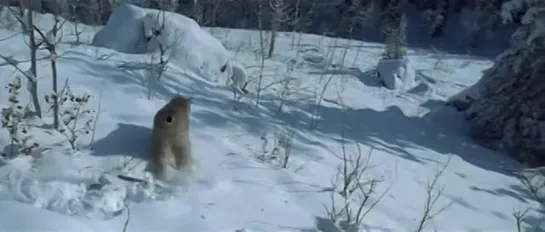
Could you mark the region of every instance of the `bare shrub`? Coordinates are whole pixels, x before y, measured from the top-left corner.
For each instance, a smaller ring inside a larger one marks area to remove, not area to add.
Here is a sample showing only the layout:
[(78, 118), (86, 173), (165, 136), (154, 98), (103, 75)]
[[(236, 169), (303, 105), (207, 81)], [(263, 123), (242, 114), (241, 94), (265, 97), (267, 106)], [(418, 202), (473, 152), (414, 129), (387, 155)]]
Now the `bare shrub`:
[[(390, 189), (391, 185), (382, 193), (377, 196), (376, 189), (379, 183), (385, 181), (381, 178), (370, 177), (370, 170), (374, 167), (369, 163), (374, 149), (370, 149), (366, 156), (364, 155), (358, 143), (356, 143), (356, 153), (347, 153), (346, 146), (343, 135), (342, 150), (342, 163), (338, 168), (337, 172), (332, 181), (331, 205), (325, 207), (326, 213), (331, 221), (340, 225), (345, 231), (357, 231), (361, 228), (364, 217), (376, 206)], [(342, 205), (337, 205), (335, 198), (336, 193), (342, 197)], [(372, 201), (375, 196), (376, 200)]]
[(522, 212), (520, 211), (515, 211), (513, 214), (514, 219), (515, 217), (517, 232), (521, 232), (523, 231), (522, 228), (523, 219), (525, 218), (527, 213), (528, 213), (530, 209), (526, 209), (526, 210)]
[(282, 168), (287, 168), (292, 151), (294, 132), (287, 124), (284, 129), (275, 133), (271, 139), (265, 135), (261, 136), (262, 144), (261, 150), (257, 155), (257, 159), (261, 161), (273, 164)]
[[(520, 171), (520, 173), (516, 173), (518, 178), (528, 191), (531, 198), (539, 203), (541, 210), (536, 210), (539, 215), (545, 216), (545, 174), (545, 167), (539, 167), (537, 168), (526, 168)], [(518, 232), (524, 231), (522, 225), (527, 216), (528, 212), (533, 208), (528, 208), (523, 211), (516, 211), (512, 214), (515, 219), (517, 227)], [(533, 226), (536, 232), (545, 225), (545, 217), (539, 221), (536, 221)]]
[[(313, 96), (315, 101), (314, 108), (311, 109), (312, 115), (309, 124), (309, 129), (311, 130), (316, 129), (319, 123), (319, 116), (322, 105), (323, 100), (326, 92), (335, 75), (333, 74), (326, 74), (326, 72), (322, 72), (324, 73), (319, 76), (319, 81), (315, 83), (313, 92)], [(336, 50), (338, 39), (334, 38), (329, 40), (328, 49), (326, 55), (326, 59), (324, 65), (324, 69), (326, 70), (333, 66), (332, 63), (336, 54)], [(325, 78), (325, 83), (323, 82)]]
[[(63, 88), (58, 95), (59, 96), (58, 103), (60, 108), (59, 113), (60, 122), (59, 131), (67, 140), (73, 150), (78, 150), (77, 142), (78, 142), (81, 136), (90, 134), (93, 130), (93, 116), (94, 110), (88, 109), (87, 105), (91, 97), (88, 93), (78, 94), (73, 93), (68, 85), (68, 79)], [(46, 97), (46, 101), (52, 108), (54, 103), (49, 99), (53, 98), (51, 96)]]
[(452, 202), (438, 209), (436, 207), (437, 202), (442, 196), (444, 191), (444, 187), (438, 187), (438, 181), (442, 176), (444, 172), (448, 166), (452, 158), (450, 155), (448, 159), (433, 176), (432, 178), (428, 180), (426, 188), (426, 196), (422, 214), (419, 220), (418, 225), (415, 231), (419, 232), (423, 231), (423, 230), (429, 221), (433, 220), (434, 217), (442, 212), (448, 208), (452, 203)]

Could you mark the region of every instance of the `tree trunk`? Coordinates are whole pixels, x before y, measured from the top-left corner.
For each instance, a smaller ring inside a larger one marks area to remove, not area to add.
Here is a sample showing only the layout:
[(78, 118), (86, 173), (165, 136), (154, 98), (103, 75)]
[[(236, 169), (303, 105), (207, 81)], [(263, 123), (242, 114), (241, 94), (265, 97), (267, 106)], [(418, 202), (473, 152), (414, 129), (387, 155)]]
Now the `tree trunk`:
[(37, 46), (35, 38), (33, 23), (33, 11), (29, 9), (27, 16), (27, 21), (28, 25), (26, 25), (27, 31), (29, 36), (30, 44), (30, 48), (31, 66), (30, 68), (31, 74), (34, 80), (29, 80), (30, 89), (29, 89), (33, 103), (36, 116), (42, 118), (42, 113), (39, 101), (38, 95), (37, 72), (37, 63), (36, 58)]

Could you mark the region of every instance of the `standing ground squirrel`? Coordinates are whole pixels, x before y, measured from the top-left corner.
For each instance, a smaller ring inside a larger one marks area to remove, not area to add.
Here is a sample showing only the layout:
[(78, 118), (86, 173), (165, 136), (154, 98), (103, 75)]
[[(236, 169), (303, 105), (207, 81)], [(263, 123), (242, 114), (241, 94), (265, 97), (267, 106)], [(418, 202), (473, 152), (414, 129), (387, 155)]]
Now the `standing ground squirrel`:
[(165, 180), (170, 179), (169, 168), (179, 171), (183, 171), (187, 173), (192, 173), (192, 164), (191, 145), (189, 135), (189, 120), (191, 108), (191, 99), (177, 96), (172, 99), (155, 114), (153, 122), (153, 127), (151, 139), (150, 150), (149, 170), (159, 179)]

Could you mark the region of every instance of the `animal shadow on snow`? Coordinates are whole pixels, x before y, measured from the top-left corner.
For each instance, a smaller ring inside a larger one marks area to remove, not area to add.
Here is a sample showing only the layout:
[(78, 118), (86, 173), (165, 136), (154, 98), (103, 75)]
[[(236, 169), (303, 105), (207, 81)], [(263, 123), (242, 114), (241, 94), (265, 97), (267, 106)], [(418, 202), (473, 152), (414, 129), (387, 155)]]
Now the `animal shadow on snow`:
[(149, 148), (149, 141), (151, 134), (151, 129), (147, 127), (133, 124), (118, 123), (117, 128), (113, 130), (105, 136), (94, 142), (91, 146), (94, 150), (94, 154), (98, 156), (119, 155), (124, 155), (136, 158), (147, 160)]

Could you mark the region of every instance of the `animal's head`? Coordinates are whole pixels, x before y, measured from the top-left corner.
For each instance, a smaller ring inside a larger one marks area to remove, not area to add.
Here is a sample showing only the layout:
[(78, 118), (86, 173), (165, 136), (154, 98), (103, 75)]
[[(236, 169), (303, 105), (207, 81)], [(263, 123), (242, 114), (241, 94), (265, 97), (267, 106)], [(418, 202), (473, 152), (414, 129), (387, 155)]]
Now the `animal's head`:
[(191, 100), (193, 99), (180, 96), (176, 96), (169, 101), (166, 105), (157, 112), (154, 118), (154, 128), (166, 131), (170, 131), (171, 133), (175, 133), (180, 129), (184, 129), (188, 127), (190, 111), (191, 111)]
[(224, 64), (220, 69), (221, 73), (225, 73), (225, 71), (227, 71), (228, 62)]
[(229, 61), (226, 61), (226, 63), (220, 67), (220, 74), (221, 72), (220, 76), (222, 76), (224, 78), (229, 79), (231, 76), (231, 72), (230, 70), (231, 66)]

